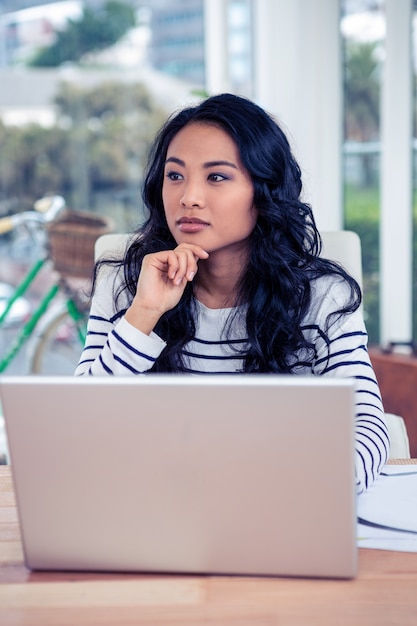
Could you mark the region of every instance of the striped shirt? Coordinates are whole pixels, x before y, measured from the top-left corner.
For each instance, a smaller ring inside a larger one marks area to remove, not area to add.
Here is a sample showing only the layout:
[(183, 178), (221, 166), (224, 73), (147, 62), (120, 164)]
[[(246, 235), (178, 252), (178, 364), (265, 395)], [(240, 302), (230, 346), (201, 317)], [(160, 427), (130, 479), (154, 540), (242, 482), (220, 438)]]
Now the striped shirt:
[[(347, 297), (348, 286), (339, 277), (322, 277), (312, 283), (312, 304), (308, 313), (303, 321), (302, 330), (308, 342), (314, 346), (314, 359), (309, 355), (296, 354), (291, 364), (293, 373), (300, 375), (319, 375), (354, 378), (356, 382), (356, 411), (355, 434), (356, 460), (356, 484), (358, 494), (368, 488), (378, 475), (388, 458), (389, 443), (380, 392), (367, 350), (367, 334), (361, 311), (335, 318), (325, 332), (328, 314), (338, 309)], [(123, 313), (129, 305), (127, 298), (115, 308), (113, 293), (114, 278), (109, 275), (99, 281), (91, 306), (86, 343), (76, 370), (75, 375), (122, 375), (143, 374), (150, 370), (166, 345), (156, 333), (146, 335), (127, 322)], [(183, 357), (189, 373), (233, 373), (242, 371), (244, 354), (247, 343), (244, 306), (237, 309), (210, 309), (197, 302), (196, 332), (193, 339), (183, 348)], [(227, 323), (231, 313), (237, 313), (230, 328)]]

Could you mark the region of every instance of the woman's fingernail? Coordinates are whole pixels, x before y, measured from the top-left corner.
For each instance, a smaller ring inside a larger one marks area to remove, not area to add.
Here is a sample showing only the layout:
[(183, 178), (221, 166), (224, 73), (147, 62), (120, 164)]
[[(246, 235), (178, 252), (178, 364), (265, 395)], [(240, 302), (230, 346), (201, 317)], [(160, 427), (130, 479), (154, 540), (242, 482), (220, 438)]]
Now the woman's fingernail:
[(194, 276), (195, 276), (195, 272), (193, 271), (191, 271), (188, 276), (189, 281), (193, 280)]

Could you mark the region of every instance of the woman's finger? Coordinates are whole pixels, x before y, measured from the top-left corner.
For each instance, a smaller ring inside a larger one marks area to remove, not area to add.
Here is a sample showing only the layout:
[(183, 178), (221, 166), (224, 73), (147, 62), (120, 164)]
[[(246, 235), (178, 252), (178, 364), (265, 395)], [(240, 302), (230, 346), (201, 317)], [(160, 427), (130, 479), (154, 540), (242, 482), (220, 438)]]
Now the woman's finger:
[(176, 257), (175, 261), (171, 258), (172, 264), (169, 269), (169, 277), (173, 279), (175, 285), (180, 285), (185, 280), (191, 281), (194, 277), (197, 271), (197, 261), (201, 258), (207, 258), (208, 254), (204, 250), (197, 246), (193, 246), (185, 244), (182, 244), (173, 251)]
[(177, 256), (178, 266), (174, 279), (174, 284), (179, 285), (183, 282), (184, 279), (188, 279), (188, 275), (196, 270), (196, 263), (195, 258), (191, 251), (186, 249), (177, 249), (174, 251)]

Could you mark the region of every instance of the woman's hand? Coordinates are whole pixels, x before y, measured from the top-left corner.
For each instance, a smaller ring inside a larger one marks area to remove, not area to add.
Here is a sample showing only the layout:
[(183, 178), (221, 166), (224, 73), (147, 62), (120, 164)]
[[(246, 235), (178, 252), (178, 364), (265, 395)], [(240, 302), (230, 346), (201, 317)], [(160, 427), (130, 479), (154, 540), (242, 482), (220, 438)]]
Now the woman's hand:
[(125, 316), (128, 322), (146, 334), (151, 332), (162, 315), (167, 311), (175, 307), (181, 298), (187, 282), (192, 281), (197, 271), (198, 260), (208, 258), (208, 253), (198, 245), (183, 243), (173, 250), (166, 250), (148, 255), (144, 257), (137, 285), (136, 295)]

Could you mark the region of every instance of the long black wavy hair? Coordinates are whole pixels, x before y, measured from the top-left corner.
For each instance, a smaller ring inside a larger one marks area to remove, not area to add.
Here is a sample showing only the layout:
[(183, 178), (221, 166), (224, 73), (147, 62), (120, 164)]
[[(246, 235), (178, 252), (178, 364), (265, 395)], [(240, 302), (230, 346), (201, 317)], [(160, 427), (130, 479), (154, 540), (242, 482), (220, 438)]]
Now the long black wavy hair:
[[(158, 134), (150, 154), (143, 192), (143, 200), (148, 212), (146, 221), (130, 244), (122, 261), (125, 282), (122, 288), (134, 296), (143, 258), (147, 254), (176, 247), (176, 243), (167, 226), (162, 198), (164, 165), (169, 144), (178, 132), (188, 124), (195, 123), (213, 124), (226, 132), (237, 145), (242, 163), (252, 179), (255, 205), (258, 213), (257, 223), (250, 237), (250, 249), (248, 263), (240, 281), (238, 303), (246, 303), (246, 320), (248, 348), (244, 355), (243, 372), (291, 372), (295, 354), (300, 350), (312, 357), (314, 348), (306, 340), (302, 331), (303, 319), (311, 304), (311, 283), (315, 278), (336, 273), (350, 285), (350, 296), (333, 315), (341, 315), (356, 310), (361, 302), (360, 288), (354, 279), (335, 263), (320, 257), (321, 241), (310, 206), (300, 200), (302, 185), (300, 168), (293, 155), (287, 138), (274, 119), (256, 104), (245, 98), (229, 94), (221, 94), (209, 98), (197, 105), (183, 110), (169, 118)], [(175, 308), (164, 313), (154, 330), (168, 344), (151, 370), (155, 372), (169, 371), (174, 372), (185, 371), (181, 353), (183, 346), (193, 338), (195, 330), (195, 303), (192, 283), (188, 283), (181, 300)]]

